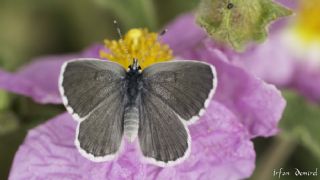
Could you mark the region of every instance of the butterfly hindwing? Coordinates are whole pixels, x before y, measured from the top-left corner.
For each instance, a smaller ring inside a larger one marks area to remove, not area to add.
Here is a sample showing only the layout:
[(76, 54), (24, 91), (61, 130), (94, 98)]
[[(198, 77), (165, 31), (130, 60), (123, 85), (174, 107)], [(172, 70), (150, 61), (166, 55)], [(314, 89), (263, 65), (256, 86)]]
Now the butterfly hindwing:
[(159, 98), (179, 115), (180, 117), (188, 122), (195, 121), (201, 113), (201, 111), (207, 106), (209, 101), (215, 90), (217, 81), (214, 67), (208, 64), (197, 61), (188, 61), (183, 60), (179, 61), (175, 61), (159, 63), (150, 66), (145, 69), (142, 74), (143, 76), (143, 88), (147, 90)]
[(81, 59), (80, 60), (72, 61), (65, 63), (60, 79), (60, 89), (61, 93), (65, 99), (64, 103), (70, 113), (73, 113), (79, 122), (77, 130), (75, 143), (81, 154), (94, 161), (103, 161), (112, 158), (119, 149), (121, 144), (123, 133), (123, 117), (124, 105), (126, 102), (125, 89), (123, 79), (125, 76), (125, 71), (120, 65), (108, 61), (104, 61), (88, 59), (85, 60)]
[(170, 107), (163, 103), (161, 99), (145, 90), (142, 90), (141, 95), (141, 103), (139, 108), (139, 112), (140, 116), (138, 136), (139, 138), (140, 148), (143, 154), (151, 163), (163, 166), (167, 164), (173, 164), (177, 163), (179, 159), (183, 159), (187, 157), (189, 152), (190, 144), (190, 137), (188, 131), (186, 127)]
[(111, 159), (118, 151), (120, 147), (122, 141), (123, 133), (123, 119), (124, 103), (123, 105), (124, 98), (119, 95), (115, 93), (109, 97), (84, 120), (79, 123), (77, 131), (77, 136), (75, 142), (76, 145), (82, 154), (88, 158), (95, 161), (103, 161)]

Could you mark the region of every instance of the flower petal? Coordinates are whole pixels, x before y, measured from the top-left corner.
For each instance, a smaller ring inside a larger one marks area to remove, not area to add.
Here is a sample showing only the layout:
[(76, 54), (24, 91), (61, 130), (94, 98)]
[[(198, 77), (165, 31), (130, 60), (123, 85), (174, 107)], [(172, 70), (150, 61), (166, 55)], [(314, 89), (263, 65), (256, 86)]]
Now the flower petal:
[(299, 0), (275, 0), (275, 1), (288, 7), (293, 9), (296, 8)]
[(258, 77), (269, 83), (274, 84), (278, 86), (287, 86), (292, 80), (294, 74), (295, 68), (295, 64), (293, 58), (289, 56), (290, 52), (281, 41), (281, 35), (278, 33), (274, 34), (270, 34), (269, 39), (264, 43), (258, 46), (253, 47), (245, 52), (240, 54), (235, 54), (231, 55), (233, 62)]
[[(240, 67), (240, 63), (234, 61), (241, 61), (240, 56), (227, 48), (214, 43), (212, 40), (203, 38), (199, 35), (201, 31), (194, 22), (194, 17), (190, 14), (182, 16), (171, 24), (184, 24), (185, 27), (189, 27), (180, 31), (188, 35), (190, 30), (196, 36), (192, 37), (185, 36), (183, 43), (184, 42), (193, 42), (183, 49), (184, 44), (170, 45), (174, 52), (178, 51), (178, 59), (193, 59), (206, 61), (215, 65), (218, 77), (218, 88), (214, 99), (225, 105), (236, 114), (240, 117), (240, 121), (248, 128), (251, 137), (264, 136), (266, 137), (271, 136), (277, 133), (277, 126), (285, 107), (285, 101), (280, 92), (272, 85), (267, 84), (260, 79), (257, 78), (246, 70)], [(293, 69), (294, 68), (288, 67), (288, 69), (279, 70), (278, 74), (287, 75), (279, 82), (286, 83), (290, 80)], [(269, 52), (270, 48), (269, 45), (262, 51)], [(288, 63), (284, 57), (283, 64)], [(268, 77), (269, 74), (265, 74), (266, 77), (271, 79), (273, 77)], [(281, 53), (277, 54), (281, 57)], [(231, 58), (233, 62), (229, 62)], [(172, 42), (168, 41), (169, 45)], [(252, 55), (252, 58), (257, 58)], [(260, 73), (258, 70), (256, 73)], [(265, 71), (261, 71), (263, 74)]]
[(196, 23), (194, 17), (194, 15), (190, 13), (179, 16), (173, 22), (165, 28), (169, 30), (168, 31), (162, 38), (163, 42), (167, 43), (171, 49), (174, 49), (173, 53), (176, 56), (181, 54), (179, 53), (198, 44), (201, 40), (206, 38), (206, 34)]
[(5, 90), (30, 97), (37, 102), (42, 103), (51, 103), (58, 104), (62, 102), (60, 94), (58, 90), (58, 80), (60, 72), (60, 68), (64, 61), (76, 58), (91, 57), (99, 57), (98, 49), (102, 46), (95, 45), (82, 52), (83, 53), (64, 55), (55, 55), (37, 58), (32, 63), (21, 68), (18, 72), (14, 73), (10, 73), (0, 70), (0, 88)]
[(41, 58), (37, 59), (31, 64), (23, 68), (19, 71), (15, 73), (9, 73), (1, 71), (0, 88), (4, 89), (8, 91), (32, 97), (36, 102), (43, 103), (61, 103), (61, 97), (60, 97), (57, 84), (58, 84), (58, 78), (61, 66), (64, 61), (70, 59), (78, 57), (74, 55), (67, 55), (65, 56), (54, 56)]
[(106, 179), (189, 179), (242, 179), (250, 176), (254, 169), (255, 155), (252, 142), (250, 142), (249, 137), (245, 128), (239, 121), (235, 115), (224, 106), (216, 102), (212, 102), (208, 109), (208, 113), (195, 124), (189, 127), (192, 138), (192, 148), (190, 157), (184, 162), (176, 166), (164, 168), (142, 163), (140, 151), (135, 146), (137, 145), (127, 143), (117, 159), (109, 162), (99, 163), (92, 162), (81, 156), (74, 145), (76, 122), (72, 120), (70, 115), (66, 113), (56, 117), (44, 124), (30, 131), (16, 154), (10, 175), (10, 179)]
[(300, 92), (300, 93), (311, 101), (320, 102), (320, 70), (319, 66), (315, 66), (310, 63), (305, 62), (301, 61), (302, 62), (296, 63), (296, 70), (294, 74), (292, 84), (288, 87), (295, 89)]
[(279, 90), (276, 89), (275, 86), (268, 84), (252, 75), (243, 69), (233, 64), (227, 58), (224, 53), (209, 44), (204, 43), (202, 48), (196, 48), (185, 53), (183, 58), (188, 59), (196, 59), (205, 61), (211, 63), (216, 67), (218, 78), (218, 88), (214, 100), (223, 104), (235, 113), (240, 118), (241, 122), (245, 125), (249, 132), (251, 137), (263, 136), (266, 137), (271, 136), (277, 133), (277, 125), (282, 116), (286, 103)]

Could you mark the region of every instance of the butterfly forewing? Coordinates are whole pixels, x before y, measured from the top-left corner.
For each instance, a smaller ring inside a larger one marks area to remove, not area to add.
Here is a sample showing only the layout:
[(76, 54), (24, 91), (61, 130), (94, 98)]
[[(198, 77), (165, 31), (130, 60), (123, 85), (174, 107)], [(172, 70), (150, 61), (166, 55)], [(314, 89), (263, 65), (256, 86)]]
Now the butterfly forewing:
[(106, 61), (92, 60), (83, 60), (71, 61), (64, 64), (60, 81), (60, 91), (64, 98), (64, 104), (66, 104), (69, 110), (72, 111), (71, 113), (75, 114), (81, 118), (85, 116), (101, 103), (103, 99), (119, 89), (121, 85), (122, 78), (125, 77), (125, 70), (118, 64)]
[(198, 116), (201, 110), (204, 109), (212, 95), (216, 87), (216, 80), (215, 69), (211, 65), (195, 61), (184, 61), (174, 61), (162, 63), (158, 63), (148, 67), (143, 72), (143, 88), (147, 90), (159, 98), (172, 109), (182, 118), (187, 121), (194, 120), (193, 118)]
[(92, 59), (80, 59), (68, 62), (64, 64), (60, 78), (60, 91), (64, 99), (64, 103), (70, 113), (80, 122), (77, 129), (76, 145), (82, 154), (93, 160), (103, 160), (107, 157), (111, 157), (114, 153), (118, 151), (121, 141), (123, 133), (123, 111), (126, 101), (124, 82), (123, 80), (126, 74), (126, 70), (116, 63), (107, 61), (103, 61)]

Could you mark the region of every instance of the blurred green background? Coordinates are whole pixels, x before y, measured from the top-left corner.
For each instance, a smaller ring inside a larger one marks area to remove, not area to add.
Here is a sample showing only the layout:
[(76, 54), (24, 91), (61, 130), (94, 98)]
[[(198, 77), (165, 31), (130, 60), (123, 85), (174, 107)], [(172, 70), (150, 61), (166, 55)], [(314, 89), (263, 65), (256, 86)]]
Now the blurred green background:
[[(106, 38), (118, 38), (113, 23), (114, 19), (118, 20), (123, 32), (135, 27), (147, 27), (153, 30), (158, 31), (167, 23), (179, 14), (193, 9), (197, 7), (198, 0), (135, 0), (120, 0), (116, 1), (106, 0), (71, 0), (67, 1), (59, 0), (0, 0), (0, 67), (9, 71), (14, 71), (38, 56), (52, 54), (60, 54), (79, 51), (93, 43), (100, 42)], [(281, 168), (288, 169), (298, 168), (302, 170), (320, 170), (320, 106), (307, 101), (293, 92), (285, 91), (284, 95), (288, 101), (288, 106), (280, 126), (282, 130), (278, 137), (268, 138), (259, 138), (254, 140), (257, 154), (257, 167), (251, 179), (278, 179), (278, 177), (272, 177), (273, 170)], [(6, 179), (9, 172), (14, 154), (23, 140), (27, 130), (45, 121), (59, 113), (64, 111), (63, 106), (53, 105), (39, 105), (28, 98), (8, 93), (0, 90), (0, 179)], [(301, 177), (289, 176), (280, 179), (302, 179)], [(318, 179), (314, 177), (303, 177), (303, 179)]]

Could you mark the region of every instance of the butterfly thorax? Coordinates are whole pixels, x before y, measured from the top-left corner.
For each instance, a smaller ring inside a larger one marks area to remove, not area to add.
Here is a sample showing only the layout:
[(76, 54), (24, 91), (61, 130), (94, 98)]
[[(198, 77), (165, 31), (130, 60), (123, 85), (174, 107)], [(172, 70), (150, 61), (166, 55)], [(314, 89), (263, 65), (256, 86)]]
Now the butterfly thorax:
[(130, 104), (135, 104), (137, 97), (139, 93), (139, 89), (141, 86), (141, 78), (142, 78), (139, 66), (135, 63), (132, 64), (134, 65), (130, 65), (128, 70), (126, 74), (126, 76), (127, 92), (129, 103)]
[(141, 74), (140, 69), (137, 63), (133, 63), (135, 64), (129, 66), (129, 69), (126, 74), (127, 94), (128, 103), (125, 105), (124, 120), (124, 133), (127, 139), (131, 141), (133, 141), (136, 137), (138, 132), (139, 124), (139, 113), (137, 104), (138, 104), (140, 93), (139, 89), (141, 86), (141, 78), (142, 78)]

